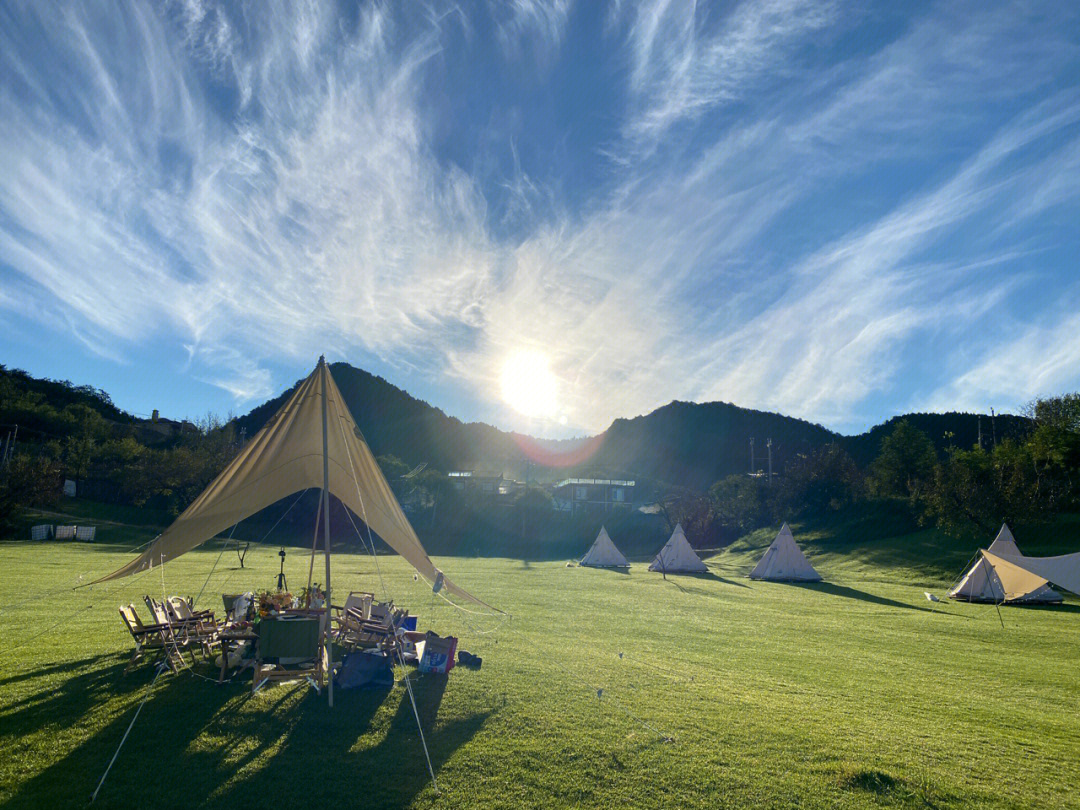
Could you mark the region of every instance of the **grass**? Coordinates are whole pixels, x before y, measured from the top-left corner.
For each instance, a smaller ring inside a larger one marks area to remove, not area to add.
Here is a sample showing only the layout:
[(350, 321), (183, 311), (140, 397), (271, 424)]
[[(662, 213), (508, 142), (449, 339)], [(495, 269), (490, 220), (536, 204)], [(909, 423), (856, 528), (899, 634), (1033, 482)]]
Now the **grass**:
[[(253, 546), (241, 571), (234, 554), (209, 546), (146, 574), (80, 591), (61, 590), (118, 567), (154, 530), (119, 526), (99, 544), (0, 542), (0, 802), (5, 807), (85, 806), (142, 698), (147, 701), (95, 804), (102, 807), (235, 807), (239, 806), (492, 807), (1074, 807), (1080, 768), (1079, 604), (1074, 598), (1057, 608), (1002, 608), (1003, 630), (995, 607), (947, 603), (934, 611), (922, 591), (943, 592), (972, 549), (956, 547), (935, 555), (932, 532), (861, 542), (821, 527), (806, 535), (793, 527), (827, 582), (804, 586), (753, 582), (743, 578), (771, 537), (760, 531), (711, 558), (709, 576), (661, 578), (636, 562), (629, 574), (499, 558), (442, 558), (436, 562), (462, 585), (513, 615), (506, 621), (460, 613), (433, 597), (398, 557), (379, 558), (388, 593), (421, 616), (421, 626), (460, 636), (461, 646), (484, 657), (481, 671), (454, 670), (449, 677), (411, 676), (441, 792), (432, 791), (406, 690), (337, 692), (334, 708), (304, 684), (274, 686), (251, 696), (249, 678), (219, 686), (195, 675), (217, 675), (206, 665), (152, 682), (154, 667), (146, 662), (124, 675), (131, 644), (115, 608), (149, 593), (203, 594), (200, 605), (218, 607), (222, 591), (272, 586), (278, 570), (277, 547)], [(344, 552), (334, 558), (334, 590), (381, 589), (372, 557)], [(288, 554), (285, 572), (295, 588), (307, 579), (307, 560), (299, 551)]]

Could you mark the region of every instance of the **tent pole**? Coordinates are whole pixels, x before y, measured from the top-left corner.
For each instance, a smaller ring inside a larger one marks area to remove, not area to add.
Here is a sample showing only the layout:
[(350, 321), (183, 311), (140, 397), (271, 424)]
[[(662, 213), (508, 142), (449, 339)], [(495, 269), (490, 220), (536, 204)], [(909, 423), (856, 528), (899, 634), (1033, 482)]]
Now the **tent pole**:
[(323, 621), (323, 637), (327, 666), (328, 706), (333, 707), (333, 654), (330, 633), (331, 587), (331, 569), (329, 523), (329, 490), (327, 394), (326, 376), (329, 372), (323, 356), (319, 356), (322, 376), (322, 420), (323, 442), (323, 467), (324, 477), (322, 493), (322, 517), (324, 541), (325, 569), (325, 601)]

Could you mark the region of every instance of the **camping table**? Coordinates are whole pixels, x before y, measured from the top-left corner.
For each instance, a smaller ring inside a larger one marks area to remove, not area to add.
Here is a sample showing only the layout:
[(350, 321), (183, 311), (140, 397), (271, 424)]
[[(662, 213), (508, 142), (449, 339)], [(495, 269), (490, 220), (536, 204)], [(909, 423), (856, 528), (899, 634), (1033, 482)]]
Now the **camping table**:
[[(254, 627), (231, 629), (227, 627), (221, 630), (218, 636), (221, 646), (222, 661), (218, 684), (223, 682), (227, 671), (230, 646), (237, 648), (242, 641), (257, 641), (259, 637)], [(246, 665), (242, 663), (241, 669)]]

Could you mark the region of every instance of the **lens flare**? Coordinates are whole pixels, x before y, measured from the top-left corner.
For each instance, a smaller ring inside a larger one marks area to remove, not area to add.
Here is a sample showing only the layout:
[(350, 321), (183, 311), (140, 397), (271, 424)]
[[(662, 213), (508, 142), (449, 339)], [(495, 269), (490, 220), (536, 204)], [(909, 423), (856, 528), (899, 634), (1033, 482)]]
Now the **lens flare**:
[(558, 401), (558, 381), (550, 368), (550, 361), (546, 355), (537, 351), (521, 351), (510, 355), (504, 363), (500, 378), (501, 392), (504, 402), (522, 415), (533, 418), (553, 418), (557, 415)]

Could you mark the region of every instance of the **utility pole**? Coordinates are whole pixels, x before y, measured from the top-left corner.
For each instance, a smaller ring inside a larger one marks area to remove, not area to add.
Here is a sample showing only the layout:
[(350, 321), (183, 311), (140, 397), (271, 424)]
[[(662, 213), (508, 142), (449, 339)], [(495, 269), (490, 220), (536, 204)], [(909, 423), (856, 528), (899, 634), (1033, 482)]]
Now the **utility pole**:
[(755, 460), (754, 448), (755, 440), (752, 436), (749, 441), (750, 451), (750, 465), (749, 472), (752, 476), (755, 471), (755, 466), (754, 468)]
[(767, 440), (768, 466), (768, 475), (767, 482), (771, 487), (772, 469), (772, 441), (770, 437)]
[(993, 408), (991, 408), (992, 434), (993, 447), (996, 447), (996, 425), (995, 412)]
[(981, 414), (978, 418), (978, 434), (977, 445), (980, 450), (983, 448), (982, 432), (981, 423)]

